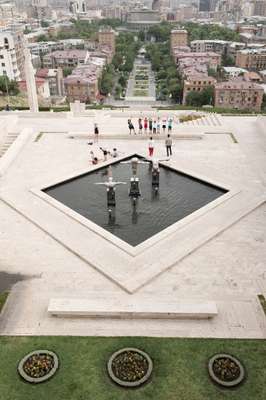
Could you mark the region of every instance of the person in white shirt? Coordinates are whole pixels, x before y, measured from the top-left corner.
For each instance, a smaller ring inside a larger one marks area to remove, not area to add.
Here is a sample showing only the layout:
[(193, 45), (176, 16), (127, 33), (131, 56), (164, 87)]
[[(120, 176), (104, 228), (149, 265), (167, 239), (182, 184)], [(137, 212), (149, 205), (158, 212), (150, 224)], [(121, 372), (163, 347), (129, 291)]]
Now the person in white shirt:
[(154, 152), (154, 141), (152, 137), (151, 136), (148, 143), (149, 157), (152, 157)]

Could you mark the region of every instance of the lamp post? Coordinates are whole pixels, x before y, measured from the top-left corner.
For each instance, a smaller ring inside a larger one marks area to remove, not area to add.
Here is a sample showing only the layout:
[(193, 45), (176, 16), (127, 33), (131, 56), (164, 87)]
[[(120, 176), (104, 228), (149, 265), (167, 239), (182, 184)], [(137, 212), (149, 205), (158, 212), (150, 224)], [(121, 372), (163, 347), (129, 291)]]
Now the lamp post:
[(8, 105), (10, 102), (9, 91), (8, 87), (8, 83), (7, 79), (8, 79), (7, 75), (3, 75), (5, 76), (5, 81), (6, 89), (8, 100)]

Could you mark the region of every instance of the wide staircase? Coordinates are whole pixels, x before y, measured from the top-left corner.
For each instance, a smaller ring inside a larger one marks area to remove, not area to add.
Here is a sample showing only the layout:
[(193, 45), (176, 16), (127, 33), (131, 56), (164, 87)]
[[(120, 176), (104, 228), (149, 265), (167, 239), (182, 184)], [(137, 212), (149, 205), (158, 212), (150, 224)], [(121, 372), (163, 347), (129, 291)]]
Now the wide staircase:
[(185, 126), (195, 126), (199, 127), (201, 126), (218, 127), (222, 126), (222, 122), (221, 121), (220, 116), (214, 113), (209, 113), (211, 114), (206, 114), (199, 118), (189, 121), (185, 122), (180, 125)]
[(19, 134), (20, 133), (16, 133), (12, 132), (7, 134), (4, 141), (2, 145), (0, 145), (0, 158), (3, 157), (3, 156), (8, 150), (17, 138)]

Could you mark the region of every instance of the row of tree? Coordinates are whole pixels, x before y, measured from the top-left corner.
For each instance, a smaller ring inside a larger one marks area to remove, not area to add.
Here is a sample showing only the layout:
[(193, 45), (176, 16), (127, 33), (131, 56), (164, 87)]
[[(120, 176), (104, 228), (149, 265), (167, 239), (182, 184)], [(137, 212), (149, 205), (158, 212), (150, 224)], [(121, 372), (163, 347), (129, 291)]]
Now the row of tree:
[(133, 68), (135, 58), (140, 47), (140, 44), (133, 33), (121, 33), (116, 39), (116, 51), (111, 64), (107, 65), (104, 69), (100, 83), (99, 87), (101, 94), (106, 95), (112, 92), (115, 85), (115, 93), (116, 97), (120, 97), (126, 87), (129, 75)]
[[(188, 31), (188, 35), (189, 41), (198, 40), (202, 40), (213, 39), (231, 41), (241, 41), (240, 35), (236, 32), (226, 27), (215, 25), (193, 23), (191, 22), (185, 22), (181, 25)], [(165, 42), (169, 39), (170, 33), (173, 28), (173, 24), (165, 21), (160, 24), (151, 26), (146, 35), (149, 38), (152, 37), (158, 42)], [(145, 34), (140, 31), (139, 35), (144, 38)]]
[(182, 81), (181, 77), (178, 72), (175, 64), (173, 59), (170, 54), (169, 40), (165, 43), (156, 43), (150, 44), (146, 46), (147, 56), (151, 63), (153, 71), (155, 72), (156, 78), (156, 92), (158, 100), (165, 100), (171, 98), (175, 102), (180, 102), (183, 88), (182, 87)]

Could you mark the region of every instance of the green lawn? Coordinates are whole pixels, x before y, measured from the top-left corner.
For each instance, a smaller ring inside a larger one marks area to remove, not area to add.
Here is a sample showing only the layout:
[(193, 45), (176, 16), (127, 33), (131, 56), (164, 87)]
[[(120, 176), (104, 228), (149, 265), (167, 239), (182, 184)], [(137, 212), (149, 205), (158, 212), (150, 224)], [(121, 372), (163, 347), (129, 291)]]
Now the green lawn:
[[(124, 337), (120, 338), (72, 337), (0, 337), (0, 400), (130, 400), (266, 400), (266, 341), (251, 340), (177, 339), (135, 338)], [(145, 386), (137, 390), (125, 390), (111, 383), (106, 373), (106, 362), (112, 352), (124, 346), (138, 347), (148, 352), (154, 363), (154, 370), (151, 381)], [(16, 367), (19, 361), (26, 353), (39, 348), (45, 348), (56, 351), (60, 358), (60, 368), (55, 377), (46, 383), (34, 386), (26, 383), (19, 378), (16, 371)], [(208, 376), (206, 368), (207, 358), (217, 352), (228, 352), (240, 358), (245, 365), (248, 375), (247, 379), (237, 390), (222, 390), (211, 382)]]
[(1, 293), (0, 294), (0, 314), (1, 312), (1, 311), (7, 299), (9, 292), (5, 291)]

